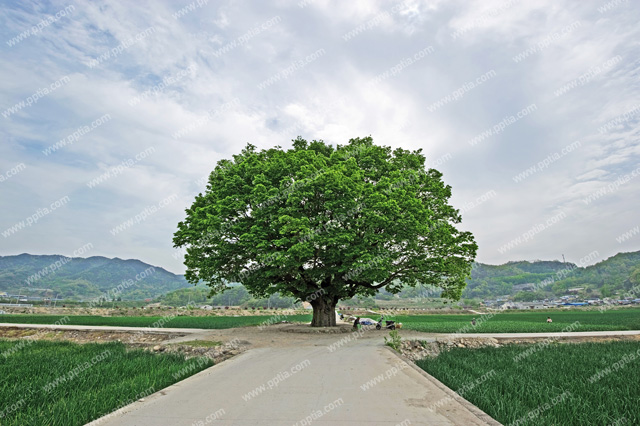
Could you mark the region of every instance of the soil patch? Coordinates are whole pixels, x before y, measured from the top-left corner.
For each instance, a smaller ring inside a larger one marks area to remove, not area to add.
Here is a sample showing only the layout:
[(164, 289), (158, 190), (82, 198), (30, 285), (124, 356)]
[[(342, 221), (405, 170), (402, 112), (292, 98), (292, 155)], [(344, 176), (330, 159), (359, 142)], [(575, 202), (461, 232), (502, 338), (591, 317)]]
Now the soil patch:
[(251, 344), (247, 341), (236, 339), (226, 343), (217, 342), (208, 347), (202, 345), (202, 339), (193, 339), (199, 341), (198, 345), (193, 345), (188, 342), (169, 343), (173, 340), (187, 336), (186, 334), (176, 333), (149, 332), (145, 330), (120, 332), (110, 331), (76, 330), (36, 329), (7, 327), (0, 327), (0, 338), (15, 340), (37, 340), (68, 341), (81, 344), (92, 343), (98, 343), (118, 341), (131, 348), (142, 349), (154, 352), (163, 352), (182, 353), (186, 358), (199, 357), (207, 357), (213, 359), (216, 364), (246, 350)]
[(600, 336), (568, 336), (558, 336), (547, 337), (543, 336), (528, 338), (497, 337), (449, 338), (438, 338), (427, 340), (419, 340), (415, 339), (403, 340), (400, 347), (400, 352), (406, 357), (414, 362), (421, 359), (437, 357), (441, 353), (455, 347), (462, 348), (497, 347), (509, 344), (547, 344), (554, 343), (567, 344), (589, 342), (601, 342), (627, 340), (640, 340), (640, 335)]

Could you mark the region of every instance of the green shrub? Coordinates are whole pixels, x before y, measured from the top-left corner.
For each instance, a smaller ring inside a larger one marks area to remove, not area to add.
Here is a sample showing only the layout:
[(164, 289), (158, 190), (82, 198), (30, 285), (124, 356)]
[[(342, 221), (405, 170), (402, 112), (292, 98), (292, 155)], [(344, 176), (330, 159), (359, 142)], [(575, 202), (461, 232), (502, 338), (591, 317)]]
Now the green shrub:
[(401, 346), (402, 340), (397, 330), (392, 330), (389, 334), (390, 336), (388, 340), (387, 337), (384, 337), (385, 344), (390, 347), (397, 351), (399, 351)]

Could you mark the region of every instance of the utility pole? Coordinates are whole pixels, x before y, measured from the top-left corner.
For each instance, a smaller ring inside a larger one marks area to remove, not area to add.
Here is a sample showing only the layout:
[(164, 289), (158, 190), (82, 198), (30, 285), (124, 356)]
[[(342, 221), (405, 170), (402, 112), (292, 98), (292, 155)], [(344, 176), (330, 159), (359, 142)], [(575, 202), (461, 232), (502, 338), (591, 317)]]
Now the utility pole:
[(564, 254), (562, 254), (563, 260), (563, 264), (566, 263)]

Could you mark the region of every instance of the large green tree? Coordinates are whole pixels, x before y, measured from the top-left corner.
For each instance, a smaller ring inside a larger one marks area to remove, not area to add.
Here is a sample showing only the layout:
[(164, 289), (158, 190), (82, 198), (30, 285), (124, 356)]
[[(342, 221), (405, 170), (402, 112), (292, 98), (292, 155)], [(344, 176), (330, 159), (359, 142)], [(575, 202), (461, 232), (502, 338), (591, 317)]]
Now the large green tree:
[(459, 299), (477, 249), (472, 233), (459, 231), (454, 225), (462, 221), (459, 212), (448, 203), (452, 188), (442, 182), (442, 173), (425, 167), (425, 158), (420, 152), (375, 145), (369, 137), (352, 139), (345, 145), (332, 146), (320, 141), (308, 142), (300, 138), (293, 141), (293, 148), (286, 150), (279, 147), (259, 151), (250, 143), (232, 160), (221, 160), (210, 176), (205, 193), (197, 196), (192, 206), (186, 210), (186, 219), (179, 223), (173, 240), (176, 247), (185, 247), (186, 279), (193, 283), (203, 280), (216, 292), (223, 291), (228, 282), (240, 282), (256, 297), (263, 297), (276, 292), (309, 301), (313, 308), (312, 326), (334, 326), (336, 302), (358, 295), (373, 295), (381, 288), (396, 294), (405, 285), (429, 284), (441, 288), (443, 297)]

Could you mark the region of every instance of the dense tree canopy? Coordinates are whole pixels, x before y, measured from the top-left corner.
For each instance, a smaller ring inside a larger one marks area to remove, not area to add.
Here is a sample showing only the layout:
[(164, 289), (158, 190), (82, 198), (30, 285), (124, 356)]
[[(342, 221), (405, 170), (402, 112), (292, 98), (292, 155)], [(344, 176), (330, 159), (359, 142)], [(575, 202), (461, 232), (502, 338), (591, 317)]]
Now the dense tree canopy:
[(441, 288), (443, 297), (459, 299), (477, 249), (472, 233), (459, 231), (454, 225), (462, 221), (458, 211), (448, 204), (452, 189), (442, 182), (440, 171), (425, 168), (425, 157), (419, 152), (376, 145), (368, 138), (351, 139), (347, 145), (334, 147), (321, 141), (294, 140), (292, 149), (275, 148), (259, 151), (250, 144), (231, 160), (221, 160), (211, 174), (204, 194), (199, 194), (175, 233), (175, 247), (186, 247), (186, 278), (193, 283), (203, 280), (215, 291), (223, 291), (229, 281), (240, 281), (257, 298), (277, 292), (310, 301), (314, 309), (313, 326), (335, 325), (334, 309), (337, 301), (359, 295), (374, 295), (381, 287), (394, 294), (404, 285), (428, 284)]

